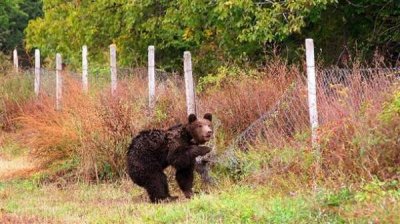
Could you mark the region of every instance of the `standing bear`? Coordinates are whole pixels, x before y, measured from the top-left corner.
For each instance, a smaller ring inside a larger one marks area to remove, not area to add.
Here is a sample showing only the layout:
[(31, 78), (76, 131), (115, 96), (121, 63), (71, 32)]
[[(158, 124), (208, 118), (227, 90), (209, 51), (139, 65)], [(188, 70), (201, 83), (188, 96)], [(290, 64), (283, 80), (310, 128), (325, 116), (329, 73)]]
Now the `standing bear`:
[(151, 202), (156, 203), (165, 200), (173, 200), (177, 198), (170, 195), (166, 176), (163, 170), (170, 165), (176, 169), (175, 177), (180, 188), (183, 192), (186, 198), (191, 198), (193, 194), (192, 190), (194, 177), (194, 170), (196, 162), (195, 157), (202, 156), (210, 152), (210, 148), (202, 145), (210, 140), (213, 133), (211, 121), (213, 116), (208, 112), (203, 118), (198, 118), (193, 114), (189, 115), (187, 124), (182, 124), (174, 126), (166, 130), (157, 130), (157, 129), (142, 131), (133, 139), (127, 154), (127, 163), (128, 173), (133, 182), (146, 189)]

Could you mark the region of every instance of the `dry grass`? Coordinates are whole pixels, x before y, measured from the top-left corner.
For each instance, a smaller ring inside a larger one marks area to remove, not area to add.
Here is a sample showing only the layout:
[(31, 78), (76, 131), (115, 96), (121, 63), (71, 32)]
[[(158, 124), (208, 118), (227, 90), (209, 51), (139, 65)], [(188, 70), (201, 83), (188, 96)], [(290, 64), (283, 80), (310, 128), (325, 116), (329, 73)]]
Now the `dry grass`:
[[(259, 138), (250, 150), (263, 152), (263, 159), (254, 158), (255, 161), (262, 161), (262, 167), (260, 171), (255, 173), (250, 177), (249, 181), (267, 184), (273, 183), (275, 187), (281, 188), (293, 178), (303, 180), (302, 185), (313, 186), (316, 182), (331, 185), (336, 187), (376, 178), (383, 180), (399, 180), (400, 144), (399, 140), (400, 132), (399, 86), (394, 82), (388, 82), (388, 77), (376, 75), (372, 80), (361, 80), (355, 70), (353, 79), (349, 81), (350, 85), (339, 89), (340, 94), (336, 95), (323, 94), (324, 89), (319, 89), (318, 107), (320, 124), (318, 132), (318, 142), (321, 155), (316, 155), (316, 150), (311, 148), (309, 131), (309, 124), (307, 116), (301, 116), (302, 119), (292, 119), (302, 111), (307, 113), (307, 107), (303, 106), (305, 100), (291, 101), (290, 110), (286, 110), (283, 115), (288, 119), (283, 122), (281, 111), (266, 121), (269, 125), (264, 136)], [(284, 135), (285, 123), (302, 128), (294, 128), (295, 133), (289, 139)], [(240, 170), (248, 169), (249, 164), (258, 163), (253, 161), (244, 161)], [(294, 187), (290, 183), (288, 187)], [(398, 108), (389, 110), (388, 108)]]
[(229, 140), (246, 128), (255, 120), (270, 109), (281, 96), (294, 79), (300, 76), (300, 72), (296, 66), (289, 66), (279, 61), (277, 61), (262, 69), (255, 74), (250, 75), (244, 71), (240, 71), (232, 78), (227, 78), (219, 84), (217, 89), (210, 87), (199, 96), (199, 104), (202, 111), (211, 111), (221, 120), (222, 126)]
[[(117, 92), (111, 97), (108, 85), (102, 89), (92, 90), (88, 96), (82, 94), (80, 83), (66, 73), (64, 77), (62, 110), (57, 112), (54, 108), (54, 98), (43, 92), (39, 98), (34, 98), (23, 104), (18, 112), (18, 117), (12, 121), (22, 127), (17, 131), (17, 140), (32, 149), (32, 155), (46, 162), (53, 162), (57, 160), (68, 158), (75, 158), (79, 161), (78, 174), (88, 180), (124, 175), (126, 149), (132, 137), (142, 129), (153, 128), (165, 128), (178, 123), (185, 122), (186, 118), (185, 98), (183, 81), (181, 77), (173, 77), (159, 84), (157, 88), (157, 106), (151, 114), (147, 107), (147, 81), (139, 76), (127, 77), (120, 80)], [(198, 94), (199, 109), (202, 113), (211, 111), (222, 123), (222, 131), (224, 135), (223, 144), (230, 140), (235, 134), (241, 131), (278, 99), (292, 78), (298, 71), (295, 67), (288, 69), (286, 65), (281, 62), (266, 68), (253, 77), (247, 77), (243, 71), (234, 78), (227, 78), (223, 87)]]
[[(322, 157), (322, 166), (324, 173), (323, 177), (335, 177), (341, 179), (371, 179), (376, 176), (382, 179), (399, 178), (398, 171), (396, 167), (400, 160), (400, 154), (398, 150), (400, 147), (398, 140), (400, 133), (395, 129), (400, 125), (399, 118), (399, 114), (393, 113), (390, 118), (391, 122), (384, 122), (380, 115), (384, 113), (387, 104), (392, 104), (395, 96), (399, 89), (395, 82), (382, 74), (374, 74), (372, 79), (362, 80), (359, 71), (355, 70), (349, 86), (338, 90), (340, 96), (333, 100), (322, 100), (320, 105), (322, 117), (324, 122), (319, 131), (319, 140), (321, 145)], [(324, 102), (330, 102), (328, 105)]]
[(17, 128), (13, 119), (18, 116), (22, 106), (30, 100), (33, 93), (31, 86), (32, 86), (32, 78), (23, 74), (16, 74), (12, 73), (9, 75), (4, 75), (0, 74), (0, 131), (6, 131), (8, 132), (13, 131)]
[[(141, 130), (151, 128), (166, 128), (177, 123), (185, 122), (186, 118), (184, 87), (182, 77), (176, 76), (159, 83), (157, 87), (157, 102), (153, 112), (148, 111), (147, 80), (140, 75), (121, 78), (116, 94), (112, 97), (108, 86), (93, 88), (89, 95), (82, 94), (80, 83), (65, 73), (62, 107), (61, 111), (54, 111), (54, 98), (44, 93), (38, 98), (29, 98), (16, 106), (8, 126), (21, 126), (16, 135), (15, 140), (31, 148), (33, 155), (48, 163), (64, 159), (76, 160), (75, 175), (88, 180), (110, 179), (125, 176), (125, 153), (132, 137)], [(380, 76), (369, 79), (362, 78), (359, 68), (355, 68), (346, 85), (339, 84), (332, 86), (320, 81), (318, 88), (318, 104), (321, 127), (319, 131), (324, 173), (321, 177), (331, 176), (344, 179), (351, 174), (360, 178), (370, 178), (375, 175), (388, 178), (394, 175), (391, 164), (397, 161), (395, 137), (396, 133), (392, 133), (393, 124), (382, 124), (377, 117), (391, 92), (388, 81)], [(297, 66), (289, 66), (281, 61), (275, 61), (259, 71), (225, 70), (218, 74), (217, 82), (202, 83), (203, 90), (197, 94), (199, 115), (210, 111), (221, 124), (218, 131), (216, 142), (221, 152), (234, 137), (274, 105), (281, 98), (285, 91), (296, 79), (301, 80), (303, 76)], [(266, 138), (255, 143), (263, 146), (261, 150), (270, 151), (275, 158), (280, 156), (273, 151), (280, 149), (292, 149), (299, 152), (297, 160), (283, 162), (276, 159), (269, 164), (279, 173), (305, 174), (312, 178), (316, 165), (303, 160), (313, 158), (313, 152), (310, 147), (310, 137), (308, 115), (306, 86), (298, 82), (289, 101), (284, 102), (265, 124), (267, 128), (260, 133)], [(392, 136), (390, 142), (386, 141), (386, 136)], [(379, 151), (384, 146), (387, 150)], [(7, 100), (2, 102), (19, 102)]]
[(97, 92), (87, 96), (81, 93), (80, 84), (73, 79), (65, 75), (64, 80), (65, 84), (63, 93), (62, 110), (57, 112), (54, 108), (54, 99), (44, 95), (26, 104), (17, 120), (23, 127), (18, 133), (23, 142), (31, 148), (33, 155), (47, 161), (74, 157), (78, 157), (80, 164), (79, 172), (87, 179), (98, 178), (99, 174), (105, 165), (110, 166), (109, 172), (122, 173), (125, 150), (128, 138), (140, 128), (146, 120), (144, 113), (140, 119), (138, 115), (142, 107), (140, 99), (143, 99), (144, 88), (140, 85), (141, 83), (134, 79), (130, 82), (122, 85), (113, 97), (108, 93)]

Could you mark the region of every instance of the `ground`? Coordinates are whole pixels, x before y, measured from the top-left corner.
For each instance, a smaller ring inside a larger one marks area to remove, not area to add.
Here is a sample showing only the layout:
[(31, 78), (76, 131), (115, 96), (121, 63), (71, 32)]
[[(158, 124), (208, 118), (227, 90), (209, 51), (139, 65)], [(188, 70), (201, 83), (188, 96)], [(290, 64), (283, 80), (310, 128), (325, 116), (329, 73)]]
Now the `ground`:
[(317, 193), (304, 190), (289, 194), (279, 193), (268, 187), (241, 186), (237, 185), (225, 190), (217, 189), (208, 194), (203, 193), (190, 200), (183, 200), (167, 204), (154, 205), (147, 202), (141, 189), (133, 188), (129, 180), (123, 180), (119, 183), (114, 183), (90, 185), (84, 184), (72, 184), (62, 188), (52, 185), (38, 186), (29, 181), (10, 182), (0, 185), (0, 196), (2, 200), (0, 222), (3, 223), (8, 220), (23, 223), (343, 223), (347, 222), (364, 223), (395, 223), (400, 217), (398, 213), (400, 206), (394, 193), (378, 197), (371, 194), (372, 198), (358, 201), (350, 194), (340, 192), (333, 194), (321, 192)]
[[(200, 193), (190, 200), (186, 199), (181, 195), (180, 200), (172, 203), (154, 205), (149, 202), (145, 192), (140, 188), (133, 185), (129, 179), (125, 178), (112, 182), (96, 184), (89, 184), (80, 182), (63, 184), (42, 182), (40, 176), (31, 173), (30, 177), (26, 176), (27, 171), (35, 167), (25, 155), (13, 157), (3, 156), (1, 160), (0, 174), (8, 180), (3, 179), (0, 183), (0, 223), (348, 223), (396, 223), (400, 218), (400, 190), (384, 188), (380, 182), (371, 182), (362, 187), (355, 190), (347, 188), (332, 190), (324, 188), (310, 189), (300, 185), (290, 185), (290, 189), (283, 187), (278, 189), (270, 184), (262, 184), (244, 180), (235, 182), (225, 177), (218, 179), (218, 183), (207, 191), (203, 188), (195, 187)], [(174, 193), (179, 195), (179, 191), (175, 185)]]

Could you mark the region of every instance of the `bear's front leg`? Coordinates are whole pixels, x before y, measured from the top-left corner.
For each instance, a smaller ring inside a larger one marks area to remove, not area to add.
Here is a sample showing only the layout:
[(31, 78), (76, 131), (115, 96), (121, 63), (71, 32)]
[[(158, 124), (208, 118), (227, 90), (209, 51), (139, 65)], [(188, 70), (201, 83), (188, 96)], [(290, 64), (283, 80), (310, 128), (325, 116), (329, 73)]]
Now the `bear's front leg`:
[(199, 156), (203, 156), (210, 152), (211, 150), (211, 148), (207, 146), (190, 146), (189, 153), (193, 159), (194, 158), (195, 158)]
[(168, 153), (167, 159), (168, 163), (175, 167), (177, 169), (183, 169), (185, 168), (194, 166), (195, 162), (195, 158), (198, 156), (204, 155), (211, 151), (211, 148), (204, 146), (191, 145), (186, 147), (181, 147), (175, 150)]
[(193, 188), (194, 173), (193, 175), (194, 169), (194, 165), (192, 165), (190, 166), (185, 168), (177, 169), (176, 172), (176, 179), (180, 188), (183, 192), (186, 198), (191, 198), (193, 195), (192, 186)]

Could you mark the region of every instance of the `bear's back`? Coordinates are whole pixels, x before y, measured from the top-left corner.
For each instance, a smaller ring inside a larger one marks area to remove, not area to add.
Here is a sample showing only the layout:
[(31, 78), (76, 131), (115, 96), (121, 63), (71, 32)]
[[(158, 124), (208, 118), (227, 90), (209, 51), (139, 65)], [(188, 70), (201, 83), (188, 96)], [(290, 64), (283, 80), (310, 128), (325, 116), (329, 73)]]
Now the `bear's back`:
[(186, 146), (190, 144), (189, 138), (181, 136), (184, 129), (184, 125), (180, 124), (171, 127), (166, 130), (161, 130), (157, 129), (147, 130), (141, 131), (137, 136), (133, 138), (132, 142), (129, 147), (127, 154), (128, 167), (133, 166), (142, 166), (147, 167), (148, 165), (153, 166), (156, 164), (164, 168), (168, 165), (167, 160), (168, 152), (173, 151), (179, 148), (179, 147)]
[(131, 145), (129, 146), (128, 155), (133, 156), (148, 156), (157, 157), (160, 153), (165, 147), (167, 142), (166, 133), (167, 132), (160, 130), (154, 129), (152, 130), (148, 130), (142, 131), (134, 138), (133, 139)]

